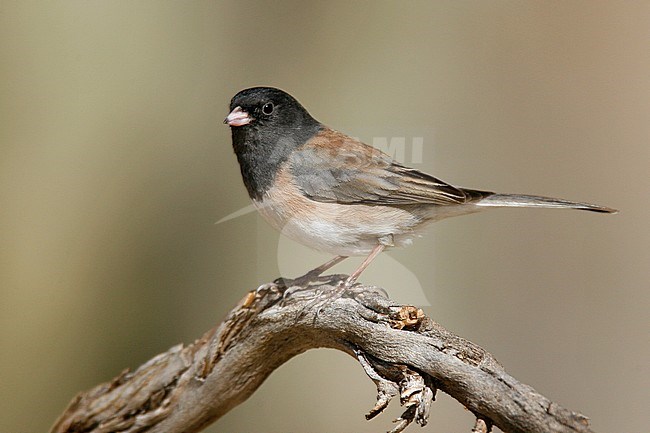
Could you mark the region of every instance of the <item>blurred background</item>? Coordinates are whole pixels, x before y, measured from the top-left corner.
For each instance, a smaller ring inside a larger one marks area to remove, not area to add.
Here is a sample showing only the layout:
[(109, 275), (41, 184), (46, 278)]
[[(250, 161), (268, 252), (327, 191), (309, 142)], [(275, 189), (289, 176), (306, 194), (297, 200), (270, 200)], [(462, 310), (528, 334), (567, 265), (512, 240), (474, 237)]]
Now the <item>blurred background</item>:
[[(281, 238), (254, 213), (214, 224), (249, 203), (223, 119), (231, 96), (252, 85), (274, 85), (292, 93), (323, 123), (388, 148), (405, 162), (457, 185), (498, 191), (549, 195), (598, 203), (622, 210), (617, 216), (554, 210), (498, 210), (439, 222), (410, 248), (384, 254), (364, 273), (363, 282), (383, 285), (399, 301), (419, 304), (442, 325), (491, 351), (513, 375), (560, 404), (590, 416), (597, 432), (646, 432), (650, 396), (649, 337), (650, 285), (650, 2), (597, 1), (545, 2), (518, 1), (326, 2), (314, 4), (239, 0), (230, 2), (88, 1), (0, 2), (0, 433), (45, 432), (74, 396), (180, 342), (189, 343), (218, 322), (247, 291), (280, 275), (297, 276), (329, 258)], [(379, 419), (367, 423), (362, 415), (374, 404), (375, 389), (354, 359), (330, 350), (313, 350), (285, 364), (249, 399), (207, 430), (211, 432), (384, 432), (401, 411), (396, 403)], [(470, 431), (474, 418), (450, 397), (440, 394), (427, 427), (408, 431)], [(361, 261), (354, 258), (336, 269), (348, 273)]]

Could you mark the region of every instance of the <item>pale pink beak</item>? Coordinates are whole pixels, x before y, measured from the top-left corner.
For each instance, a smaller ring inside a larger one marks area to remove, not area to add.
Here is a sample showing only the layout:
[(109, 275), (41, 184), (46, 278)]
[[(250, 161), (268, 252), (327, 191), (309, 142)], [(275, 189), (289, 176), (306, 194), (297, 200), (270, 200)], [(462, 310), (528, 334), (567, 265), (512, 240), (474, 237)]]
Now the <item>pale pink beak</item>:
[(236, 127), (243, 126), (249, 124), (252, 120), (247, 112), (243, 111), (241, 107), (237, 106), (237, 107), (233, 109), (225, 119), (223, 124), (227, 124), (230, 126)]

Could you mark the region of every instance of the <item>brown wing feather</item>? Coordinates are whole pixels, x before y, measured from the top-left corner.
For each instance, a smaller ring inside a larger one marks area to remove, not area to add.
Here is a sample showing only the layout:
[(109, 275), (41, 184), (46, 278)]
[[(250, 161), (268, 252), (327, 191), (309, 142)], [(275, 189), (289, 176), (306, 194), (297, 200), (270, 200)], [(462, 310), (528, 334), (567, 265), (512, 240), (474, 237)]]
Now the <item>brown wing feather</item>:
[(394, 161), (384, 153), (344, 134), (325, 128), (293, 153), (289, 160), (290, 168), (297, 184), (306, 196), (315, 201), (349, 204), (400, 205), (432, 204), (443, 205), (455, 205), (478, 199), (490, 194), (482, 192), (457, 188), (423, 172), (404, 166)]

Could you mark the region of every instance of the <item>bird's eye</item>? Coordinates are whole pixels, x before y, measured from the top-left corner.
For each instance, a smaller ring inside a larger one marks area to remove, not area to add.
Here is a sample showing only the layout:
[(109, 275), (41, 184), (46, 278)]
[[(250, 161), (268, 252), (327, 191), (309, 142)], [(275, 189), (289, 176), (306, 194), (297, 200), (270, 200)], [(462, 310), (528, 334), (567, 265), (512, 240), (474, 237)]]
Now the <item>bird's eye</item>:
[(269, 103), (264, 104), (262, 108), (262, 113), (266, 115), (270, 115), (273, 113), (274, 109), (274, 104), (271, 102), (267, 102)]

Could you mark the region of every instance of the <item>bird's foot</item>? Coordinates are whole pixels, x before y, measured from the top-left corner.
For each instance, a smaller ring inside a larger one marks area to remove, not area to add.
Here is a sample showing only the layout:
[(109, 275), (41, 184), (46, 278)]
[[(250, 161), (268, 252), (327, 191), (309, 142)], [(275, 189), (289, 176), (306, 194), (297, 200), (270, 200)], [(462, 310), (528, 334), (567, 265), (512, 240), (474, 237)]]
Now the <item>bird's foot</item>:
[(335, 288), (348, 279), (348, 275), (336, 274), (324, 276), (311, 271), (308, 273), (295, 279), (281, 278), (276, 279), (274, 283), (284, 287), (283, 298), (282, 302), (285, 303), (295, 298), (295, 300), (313, 297), (319, 297), (325, 292), (322, 288), (329, 287)]

